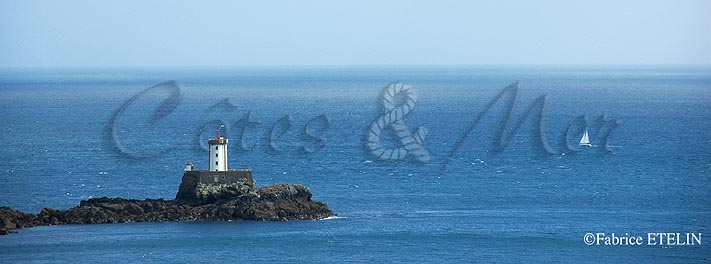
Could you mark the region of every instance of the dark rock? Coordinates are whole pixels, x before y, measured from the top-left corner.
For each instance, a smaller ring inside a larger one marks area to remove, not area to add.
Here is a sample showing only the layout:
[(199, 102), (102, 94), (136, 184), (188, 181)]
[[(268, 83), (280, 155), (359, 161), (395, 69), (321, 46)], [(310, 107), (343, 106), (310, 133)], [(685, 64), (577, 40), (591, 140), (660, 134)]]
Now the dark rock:
[(81, 201), (79, 206), (64, 210), (45, 208), (37, 215), (27, 214), (5, 207), (0, 207), (0, 234), (8, 234), (10, 230), (40, 225), (85, 224), (136, 222), (185, 221), (219, 221), (242, 220), (271, 221), (304, 220), (320, 219), (333, 216), (333, 212), (323, 203), (311, 200), (312, 195), (309, 189), (303, 185), (281, 184), (259, 188), (254, 187), (253, 180), (249, 181), (226, 183), (218, 182), (213, 184), (201, 182), (193, 176), (188, 176), (181, 185), (180, 191), (175, 200), (153, 199), (139, 200), (102, 197)]
[(27, 227), (33, 226), (32, 223), (35, 218), (35, 216), (31, 214), (26, 214), (20, 211), (11, 209), (11, 208), (2, 206), (4, 207), (0, 207), (0, 235), (4, 235), (9, 234), (12, 230)]

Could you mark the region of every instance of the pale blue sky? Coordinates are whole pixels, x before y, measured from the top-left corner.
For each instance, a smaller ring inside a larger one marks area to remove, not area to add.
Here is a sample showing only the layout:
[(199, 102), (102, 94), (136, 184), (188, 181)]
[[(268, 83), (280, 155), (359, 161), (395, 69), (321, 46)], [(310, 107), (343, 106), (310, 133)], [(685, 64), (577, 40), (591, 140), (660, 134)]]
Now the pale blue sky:
[(287, 65), (443, 65), (528, 64), (711, 64), (711, 1), (670, 0), (590, 1), (380, 1), (376, 0), (354, 1), (305, 0), (297, 1), (157, 1), (134, 0), (110, 1), (22, 1), (2, 0), (0, 8), (0, 67), (96, 67), (119, 66), (209, 66), (232, 65), (240, 66)]

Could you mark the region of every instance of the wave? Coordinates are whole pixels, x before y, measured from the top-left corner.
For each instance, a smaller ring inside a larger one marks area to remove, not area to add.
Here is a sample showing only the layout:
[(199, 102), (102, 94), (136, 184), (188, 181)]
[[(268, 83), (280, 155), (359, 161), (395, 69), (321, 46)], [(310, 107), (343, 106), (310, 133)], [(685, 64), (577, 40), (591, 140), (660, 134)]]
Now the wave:
[(323, 219), (320, 219), (321, 221), (326, 220), (343, 219), (347, 217), (345, 217), (335, 216), (331, 216)]

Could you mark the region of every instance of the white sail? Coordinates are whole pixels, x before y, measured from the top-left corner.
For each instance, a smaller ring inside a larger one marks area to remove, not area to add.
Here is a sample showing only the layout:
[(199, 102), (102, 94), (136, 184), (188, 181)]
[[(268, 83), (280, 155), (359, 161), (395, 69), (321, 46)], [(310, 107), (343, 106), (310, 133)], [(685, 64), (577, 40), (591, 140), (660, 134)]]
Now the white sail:
[(579, 143), (580, 146), (592, 146), (589, 140), (588, 132), (586, 129)]

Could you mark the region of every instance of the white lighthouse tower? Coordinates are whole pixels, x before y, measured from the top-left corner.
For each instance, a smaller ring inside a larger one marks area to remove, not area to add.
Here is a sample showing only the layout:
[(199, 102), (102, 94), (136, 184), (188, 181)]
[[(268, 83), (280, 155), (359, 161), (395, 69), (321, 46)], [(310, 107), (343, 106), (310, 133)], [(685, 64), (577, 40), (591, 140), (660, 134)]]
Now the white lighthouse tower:
[(216, 137), (217, 138), (208, 140), (209, 150), (209, 171), (228, 171), (228, 162), (227, 151), (228, 139), (222, 137), (218, 131)]

